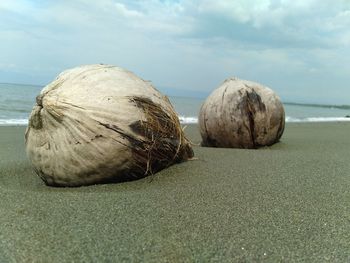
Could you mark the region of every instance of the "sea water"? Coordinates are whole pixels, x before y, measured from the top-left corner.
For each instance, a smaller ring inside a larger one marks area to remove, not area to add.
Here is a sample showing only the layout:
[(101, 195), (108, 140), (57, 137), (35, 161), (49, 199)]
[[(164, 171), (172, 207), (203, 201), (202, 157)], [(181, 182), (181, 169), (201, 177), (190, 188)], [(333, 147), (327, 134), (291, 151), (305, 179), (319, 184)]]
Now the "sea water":
[[(286, 118), (286, 122), (323, 122), (346, 121), (350, 121), (350, 106), (346, 105), (326, 105), (304, 104), (288, 103), (284, 103), (285, 114)], [(196, 98), (180, 97), (170, 97), (170, 100), (177, 111), (180, 117), (180, 121), (184, 123), (198, 123), (198, 115), (201, 106), (205, 99)]]
[[(10, 84), (0, 83), (0, 125), (27, 125), (29, 115), (35, 102), (36, 97), (40, 92), (43, 87), (38, 85), (30, 85)], [(345, 105), (341, 106), (337, 105), (327, 105), (295, 104), (285, 103), (284, 106), (286, 114), (286, 122), (319, 122), (342, 121), (350, 121), (350, 118), (345, 116), (350, 116), (350, 106)], [(187, 96), (179, 97), (171, 96), (169, 98), (179, 116), (181, 123), (186, 124), (198, 122), (198, 114), (201, 106), (205, 99), (206, 98), (185, 97)]]

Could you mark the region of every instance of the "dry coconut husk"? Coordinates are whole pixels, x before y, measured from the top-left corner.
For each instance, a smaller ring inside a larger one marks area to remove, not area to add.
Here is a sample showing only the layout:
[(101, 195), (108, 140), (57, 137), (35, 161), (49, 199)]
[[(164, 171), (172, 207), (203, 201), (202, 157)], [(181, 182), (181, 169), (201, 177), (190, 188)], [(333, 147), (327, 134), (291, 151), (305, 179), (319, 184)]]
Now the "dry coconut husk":
[(257, 83), (236, 78), (229, 78), (211, 94), (202, 105), (199, 116), (199, 124), (202, 141), (202, 146), (241, 148), (257, 148), (271, 145), (280, 140), (283, 133), (285, 124), (285, 114), (283, 106), (278, 96), (269, 88)]
[(139, 78), (129, 71), (110, 65), (87, 65), (65, 71), (42, 90), (32, 111), (25, 136), (27, 154), (36, 172), (48, 186), (78, 186), (98, 183), (115, 182), (137, 179), (157, 172), (175, 163), (183, 161), (193, 157), (193, 152), (190, 144), (184, 135), (177, 115), (168, 99), (153, 87), (150, 83)]

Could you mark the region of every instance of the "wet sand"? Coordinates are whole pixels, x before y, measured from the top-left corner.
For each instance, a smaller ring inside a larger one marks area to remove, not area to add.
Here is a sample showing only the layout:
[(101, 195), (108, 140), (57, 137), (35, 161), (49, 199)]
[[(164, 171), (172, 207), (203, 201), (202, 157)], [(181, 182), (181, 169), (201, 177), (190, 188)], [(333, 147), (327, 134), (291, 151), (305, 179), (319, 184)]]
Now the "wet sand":
[[(175, 165), (152, 176), (136, 181), (117, 184), (99, 185), (75, 188), (54, 188), (46, 186), (32, 170), (26, 158), (24, 148), (24, 127), (0, 127), (0, 262), (102, 262), (106, 261), (147, 262), (305, 262), (350, 261), (350, 123), (314, 123), (310, 124), (288, 124), (280, 143), (258, 150), (249, 150), (194, 147), (197, 160)], [(201, 141), (196, 125), (189, 125), (185, 132), (195, 144)]]

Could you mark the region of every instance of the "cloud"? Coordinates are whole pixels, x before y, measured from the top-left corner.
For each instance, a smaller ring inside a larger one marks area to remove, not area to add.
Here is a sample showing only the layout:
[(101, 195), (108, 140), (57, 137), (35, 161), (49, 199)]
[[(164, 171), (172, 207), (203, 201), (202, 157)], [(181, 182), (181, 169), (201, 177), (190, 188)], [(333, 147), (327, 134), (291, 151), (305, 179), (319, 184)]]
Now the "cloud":
[(28, 81), (46, 83), (62, 70), (76, 65), (90, 63), (110, 63), (128, 68), (145, 78), (153, 80), (157, 86), (171, 86), (177, 88), (209, 91), (231, 75), (263, 82), (286, 96), (308, 90), (315, 94), (312, 85), (325, 92), (333, 82), (342, 88), (350, 79), (349, 69), (347, 59), (350, 55), (350, 2), (339, 0), (335, 1), (297, 0), (216, 0), (171, 1), (149, 0), (102, 0), (98, 1), (82, 0), (70, 1), (66, 0), (56, 1), (2, 0), (0, 4), (0, 52), (1, 69), (0, 80), (6, 78), (6, 72), (14, 72), (18, 75), (31, 76)]
[(23, 1), (18, 1), (4, 0), (0, 2), (0, 12), (9, 12), (20, 13), (26, 10), (27, 10), (27, 3)]
[[(318, 1), (271, 1), (267, 0), (257, 1), (228, 1), (220, 0), (218, 1), (200, 1), (197, 16), (197, 33), (196, 37), (212, 37), (219, 36), (228, 39), (241, 40), (244, 44), (263, 48), (272, 46), (279, 47), (293, 47), (297, 48), (324, 47), (335, 46), (339, 44), (334, 38), (342, 35), (344, 30), (337, 31), (336, 27), (344, 23), (344, 19), (337, 19), (346, 10), (346, 6), (340, 2), (331, 2), (325, 1), (321, 3)], [(334, 25), (332, 30), (329, 25)]]
[(108, 30), (117, 31), (121, 29), (127, 29), (147, 36), (158, 37), (169, 37), (195, 39), (205, 41), (212, 38), (221, 38), (234, 41), (239, 45), (261, 48), (282, 47), (308, 48), (313, 47), (325, 47), (347, 44), (348, 37), (349, 13), (349, 6), (343, 1), (332, 2), (328, 1), (302, 0), (293, 1), (279, 0), (257, 0), (235, 1), (223, 0), (213, 1), (205, 0), (183, 1), (123, 1), (105, 0), (92, 2), (87, 0), (51, 2), (45, 5), (34, 5), (29, 2), (22, 0), (19, 5), (9, 1), (4, 2), (5, 9), (21, 15), (21, 19), (31, 18), (40, 28), (58, 29), (56, 33), (63, 31)]

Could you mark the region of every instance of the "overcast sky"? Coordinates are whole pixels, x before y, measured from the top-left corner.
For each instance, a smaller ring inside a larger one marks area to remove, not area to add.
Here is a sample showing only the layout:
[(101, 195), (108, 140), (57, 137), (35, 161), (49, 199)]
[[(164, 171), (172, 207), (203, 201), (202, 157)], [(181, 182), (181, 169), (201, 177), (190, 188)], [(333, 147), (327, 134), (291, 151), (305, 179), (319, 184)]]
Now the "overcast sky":
[(147, 1), (99, 0), (0, 0), (0, 82), (46, 84), (53, 80), (62, 70), (83, 64), (100, 63), (112, 64), (128, 69), (143, 78), (152, 81), (157, 88), (164, 89), (191, 90), (206, 93), (214, 89), (228, 77), (233, 76), (262, 83), (273, 89), (286, 101), (350, 104), (350, 0), (186, 0), (171, 1), (153, 0)]

